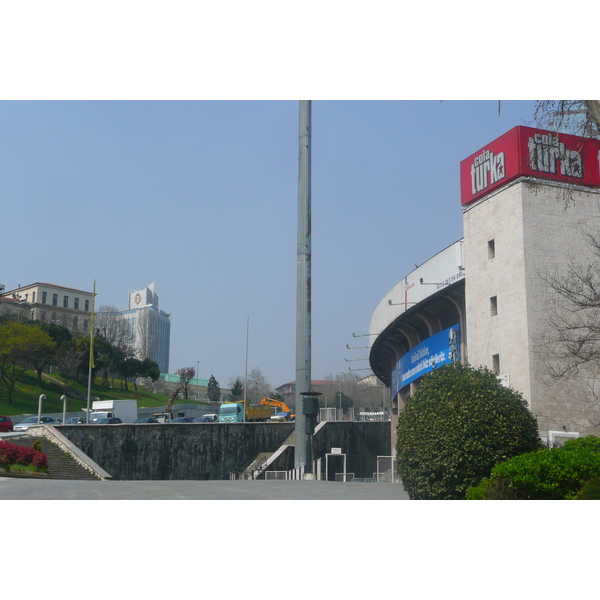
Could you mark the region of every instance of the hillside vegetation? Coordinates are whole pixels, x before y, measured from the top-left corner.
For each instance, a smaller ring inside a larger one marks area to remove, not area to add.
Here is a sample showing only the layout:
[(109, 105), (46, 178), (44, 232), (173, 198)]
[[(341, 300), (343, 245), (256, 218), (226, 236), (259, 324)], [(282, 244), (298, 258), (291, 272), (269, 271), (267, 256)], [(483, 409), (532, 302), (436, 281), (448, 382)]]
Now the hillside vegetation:
[[(17, 383), (14, 390), (12, 404), (8, 404), (7, 391), (0, 386), (0, 413), (6, 416), (28, 414), (38, 414), (39, 395), (44, 394), (46, 398), (43, 403), (43, 413), (50, 413), (62, 412), (63, 404), (61, 397), (64, 393), (64, 388), (61, 378), (45, 375), (42, 384), (38, 384), (37, 375), (32, 371), (25, 373)], [(147, 407), (164, 406), (169, 398), (165, 395), (152, 393), (139, 385), (137, 390), (132, 389), (131, 383), (128, 384), (129, 389), (121, 388), (119, 382), (115, 380), (115, 386), (109, 387), (100, 385), (100, 378), (96, 378), (91, 387), (91, 398), (103, 400), (120, 399), (134, 399), (138, 401), (138, 408)], [(82, 411), (87, 405), (87, 385), (71, 381), (67, 393), (67, 412)], [(74, 398), (76, 391), (79, 399)]]

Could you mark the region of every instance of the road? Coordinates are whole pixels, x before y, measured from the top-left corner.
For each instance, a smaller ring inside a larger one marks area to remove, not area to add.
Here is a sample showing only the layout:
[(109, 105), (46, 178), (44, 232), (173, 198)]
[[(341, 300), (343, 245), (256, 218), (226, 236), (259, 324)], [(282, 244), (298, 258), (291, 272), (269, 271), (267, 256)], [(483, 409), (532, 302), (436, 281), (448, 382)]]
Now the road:
[(0, 477), (0, 500), (203, 500), (409, 500), (408, 496), (400, 484), (359, 482), (353, 483), (296, 480), (280, 481), (96, 481), (41, 480)]

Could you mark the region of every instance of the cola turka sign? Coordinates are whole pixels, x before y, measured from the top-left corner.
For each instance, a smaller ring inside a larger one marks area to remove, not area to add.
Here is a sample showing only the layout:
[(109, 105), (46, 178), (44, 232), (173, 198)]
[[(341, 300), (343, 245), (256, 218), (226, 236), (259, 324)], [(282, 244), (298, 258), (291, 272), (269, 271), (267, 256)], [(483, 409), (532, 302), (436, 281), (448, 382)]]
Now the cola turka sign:
[(522, 176), (529, 176), (600, 188), (600, 141), (582, 137), (519, 126), (509, 131), (460, 163), (461, 189), (461, 202), (463, 206), (480, 198)]

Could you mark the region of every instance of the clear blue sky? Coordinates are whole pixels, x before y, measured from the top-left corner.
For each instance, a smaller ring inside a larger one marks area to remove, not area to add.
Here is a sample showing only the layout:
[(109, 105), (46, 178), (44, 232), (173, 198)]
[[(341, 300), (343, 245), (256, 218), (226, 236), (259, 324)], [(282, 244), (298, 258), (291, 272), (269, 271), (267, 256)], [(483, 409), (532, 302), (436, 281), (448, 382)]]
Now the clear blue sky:
[[(366, 351), (345, 348), (366, 345), (351, 336), (366, 333), (373, 310), (390, 289), (411, 269), (462, 236), (458, 162), (497, 136), (533, 117), (533, 102), (503, 102), (498, 116), (497, 99), (562, 97), (555, 89), (558, 72), (579, 85), (589, 80), (585, 64), (561, 52), (550, 61), (540, 57), (536, 35), (522, 36), (517, 45), (506, 33), (515, 31), (514, 13), (469, 2), (456, 7), (401, 6), (376, 0), (368, 8), (310, 1), (294, 7), (267, 0), (210, 4), (172, 0), (167, 11), (161, 3), (108, 2), (100, 9), (70, 2), (11, 4), (0, 8), (0, 51), (3, 56), (0, 113), (0, 198), (3, 208), (1, 283), (10, 288), (39, 281), (89, 290), (96, 279), (99, 304), (126, 308), (129, 292), (155, 282), (161, 308), (172, 314), (170, 371), (198, 364), (201, 376), (215, 375), (223, 386), (245, 370), (246, 322), (249, 317), (249, 368), (259, 367), (274, 387), (295, 379), (296, 240), (298, 157), (298, 98), (312, 98), (312, 166), (313, 282), (312, 377), (318, 379), (368, 365), (344, 361), (367, 357)], [(519, 22), (532, 22), (540, 32), (554, 23), (554, 14), (519, 4)], [(568, 97), (593, 96), (577, 88)], [(571, 43), (563, 28), (560, 47)], [(582, 56), (592, 55), (576, 38)]]
[[(249, 368), (259, 367), (274, 387), (295, 379), (296, 242), (298, 159), (298, 101), (5, 101), (0, 104), (0, 191), (3, 204), (13, 208), (4, 214), (2, 239), (5, 257), (0, 281), (9, 289), (39, 281), (88, 290), (97, 279), (97, 304), (127, 308), (128, 293), (154, 281), (162, 309), (172, 314), (170, 371), (199, 364), (200, 376), (215, 375), (222, 386), (245, 370), (246, 321), (249, 317)], [(459, 190), (459, 162), (495, 137), (533, 117), (533, 102), (503, 102), (498, 116), (498, 102), (490, 101), (312, 101), (312, 268), (313, 284), (312, 373), (314, 380), (368, 366), (368, 362), (345, 362), (367, 356), (367, 351), (345, 349), (366, 345), (366, 338), (352, 338), (367, 332), (372, 311), (389, 290), (415, 266), (463, 236)]]

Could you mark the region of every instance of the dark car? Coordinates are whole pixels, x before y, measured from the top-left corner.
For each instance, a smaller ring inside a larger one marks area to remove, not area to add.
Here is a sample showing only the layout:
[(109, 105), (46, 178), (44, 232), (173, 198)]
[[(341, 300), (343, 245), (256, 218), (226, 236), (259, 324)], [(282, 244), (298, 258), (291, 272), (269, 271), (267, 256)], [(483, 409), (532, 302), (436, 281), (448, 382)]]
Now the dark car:
[(84, 424), (87, 422), (86, 421), (85, 417), (71, 417), (66, 420), (65, 424)]
[(156, 418), (152, 417), (149, 417), (145, 418), (140, 418), (135, 421), (135, 423), (159, 423), (159, 422)]
[(100, 419), (95, 422), (97, 424), (116, 424), (123, 423), (122, 419), (121, 419), (117, 417), (113, 417), (109, 418), (106, 418)]
[(195, 423), (200, 423), (209, 422), (214, 423), (217, 419), (213, 416), (208, 415), (204, 415), (196, 418), (192, 421)]
[(194, 422), (194, 419), (191, 417), (178, 417), (169, 422), (174, 423), (189, 423)]
[(0, 432), (12, 432), (13, 430), (13, 423), (10, 417), (4, 416), (0, 416)]

